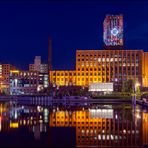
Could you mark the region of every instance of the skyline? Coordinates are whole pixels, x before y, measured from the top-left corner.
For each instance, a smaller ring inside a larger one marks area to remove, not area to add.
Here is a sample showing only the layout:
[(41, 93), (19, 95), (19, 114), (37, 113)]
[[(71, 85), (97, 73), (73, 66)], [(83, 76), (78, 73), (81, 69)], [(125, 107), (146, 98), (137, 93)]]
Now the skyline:
[[(145, 1), (136, 1), (135, 3), (127, 2), (122, 2), (123, 4), (121, 6), (121, 1), (109, 3), (108, 1), (102, 2), (94, 2), (96, 1), (86, 3), (82, 2), (66, 2), (66, 1), (62, 3), (58, 2), (49, 2), (45, 1), (43, 2), (37, 1), (39, 2), (16, 2), (10, 3), (1, 2), (0, 9), (0, 18), (2, 23), (0, 23), (1, 34), (0, 37), (0, 48), (1, 52), (0, 57), (0, 62), (5, 63), (11, 63), (17, 67), (21, 69), (28, 69), (28, 64), (33, 63), (34, 57), (37, 55), (41, 56), (44, 63), (47, 63), (48, 43), (48, 37), (50, 36), (52, 39), (52, 48), (53, 56), (52, 60), (53, 65), (53, 69), (75, 69), (75, 58), (76, 49), (103, 49), (103, 21), (106, 14), (123, 14), (124, 27), (123, 29), (124, 39), (124, 43), (125, 49), (143, 49), (144, 51), (148, 51), (147, 47), (148, 23), (146, 20), (148, 19), (147, 6), (148, 3)], [(122, 8), (124, 3), (126, 7)], [(9, 51), (12, 54), (8, 54)]]

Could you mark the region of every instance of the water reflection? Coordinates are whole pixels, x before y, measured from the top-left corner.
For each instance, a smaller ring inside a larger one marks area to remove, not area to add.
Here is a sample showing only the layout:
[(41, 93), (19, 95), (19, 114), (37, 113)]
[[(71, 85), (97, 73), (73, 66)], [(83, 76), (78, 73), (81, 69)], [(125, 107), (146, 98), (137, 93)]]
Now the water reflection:
[[(7, 142), (4, 141), (10, 140), (11, 136), (8, 136), (12, 133), (17, 135), (27, 133), (25, 139), (27, 142), (30, 135), (31, 142), (36, 144), (36, 141), (39, 141), (42, 146), (47, 147), (51, 145), (54, 146), (54, 145), (58, 146), (62, 141), (66, 146), (70, 145), (70, 147), (87, 147), (91, 146), (106, 147), (114, 147), (118, 146), (129, 147), (142, 147), (148, 143), (148, 110), (144, 110), (137, 106), (134, 109), (130, 104), (118, 105), (99, 105), (95, 104), (88, 108), (80, 107), (76, 107), (68, 108), (64, 106), (50, 106), (46, 107), (38, 106), (22, 106), (15, 102), (0, 103), (0, 137), (2, 137), (0, 143), (3, 139), (4, 146)], [(17, 132), (16, 131), (21, 129), (25, 127), (25, 131)], [(6, 134), (8, 138), (4, 139), (2, 135)], [(15, 145), (17, 143), (11, 143)], [(56, 142), (58, 139), (59, 143)]]

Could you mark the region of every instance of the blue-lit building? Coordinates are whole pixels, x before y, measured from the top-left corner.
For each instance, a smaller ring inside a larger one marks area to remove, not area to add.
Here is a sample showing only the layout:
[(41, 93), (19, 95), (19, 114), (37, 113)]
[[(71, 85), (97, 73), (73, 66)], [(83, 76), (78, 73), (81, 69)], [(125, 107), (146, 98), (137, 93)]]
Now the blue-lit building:
[(16, 71), (11, 71), (10, 76), (10, 95), (33, 95), (37, 93), (38, 93), (45, 88), (49, 87), (48, 86), (49, 78), (48, 80), (48, 75), (46, 74), (41, 73), (33, 71), (32, 72), (28, 71), (20, 71), (14, 70)]

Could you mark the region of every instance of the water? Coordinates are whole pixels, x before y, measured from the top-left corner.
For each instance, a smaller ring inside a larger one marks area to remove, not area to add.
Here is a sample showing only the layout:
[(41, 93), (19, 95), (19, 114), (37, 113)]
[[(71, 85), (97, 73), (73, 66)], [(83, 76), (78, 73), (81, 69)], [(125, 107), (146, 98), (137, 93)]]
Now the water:
[(92, 104), (81, 104), (69, 105), (57, 104), (48, 106), (32, 105), (14, 102), (0, 102), (0, 147), (4, 148), (7, 147), (15, 148), (18, 147), (43, 147), (41, 148), (58, 147), (64, 148), (71, 147), (132, 147), (147, 147), (148, 141), (148, 109), (138, 106), (134, 107), (130, 104)]

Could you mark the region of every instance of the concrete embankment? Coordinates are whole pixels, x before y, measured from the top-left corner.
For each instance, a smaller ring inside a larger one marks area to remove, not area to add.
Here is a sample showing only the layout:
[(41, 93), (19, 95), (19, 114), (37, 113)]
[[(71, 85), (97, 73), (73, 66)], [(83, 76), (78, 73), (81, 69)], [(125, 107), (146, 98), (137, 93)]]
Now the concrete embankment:
[(92, 98), (88, 99), (78, 99), (80, 98), (75, 99), (67, 98), (69, 97), (62, 99), (55, 99), (57, 98), (52, 99), (52, 97), (44, 96), (36, 96), (34, 97), (21, 97), (17, 99), (18, 101), (18, 103), (30, 104), (35, 105), (45, 105), (60, 104), (84, 104), (82, 103), (86, 104), (87, 102), (87, 104), (94, 103), (92, 104), (96, 103), (100, 103), (103, 104), (107, 103), (109, 104), (114, 103), (118, 104), (123, 103), (131, 103), (131, 99), (116, 99), (118, 98), (114, 99), (90, 99)]
[(90, 98), (90, 99), (81, 98), (81, 99), (77, 97), (78, 98), (73, 98), (65, 97), (64, 99), (54, 98), (54, 99), (50, 96), (0, 96), (0, 101), (13, 101), (11, 100), (17, 101), (23, 103), (23, 102), (29, 104), (45, 104), (62, 103), (67, 103), (65, 104), (72, 103), (86, 103), (84, 102), (89, 103), (122, 103), (123, 102), (127, 103), (131, 103), (131, 99), (127, 98), (123, 99), (124, 98), (114, 98), (116, 99), (110, 98), (102, 98), (94, 99)]

